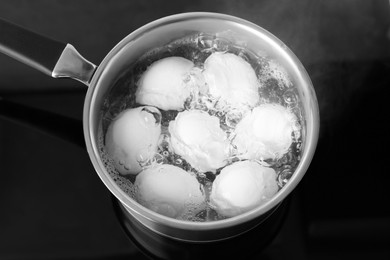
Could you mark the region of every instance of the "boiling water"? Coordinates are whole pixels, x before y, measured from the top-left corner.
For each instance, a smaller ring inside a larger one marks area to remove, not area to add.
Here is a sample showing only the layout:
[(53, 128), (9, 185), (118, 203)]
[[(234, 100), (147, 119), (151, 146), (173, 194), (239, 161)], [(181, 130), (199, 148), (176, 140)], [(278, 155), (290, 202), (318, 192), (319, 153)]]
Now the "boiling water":
[[(293, 174), (300, 160), (302, 141), (302, 132), (304, 128), (303, 112), (296, 87), (283, 67), (279, 65), (277, 61), (263, 57), (257, 56), (251, 51), (241, 47), (227, 40), (204, 34), (196, 34), (173, 42), (165, 46), (153, 50), (145, 54), (134, 63), (113, 86), (106, 98), (102, 108), (103, 116), (99, 141), (101, 156), (107, 170), (112, 178), (121, 189), (135, 200), (137, 190), (134, 186), (135, 176), (131, 175), (122, 176), (115, 168), (112, 160), (105, 151), (104, 144), (104, 137), (109, 125), (122, 110), (139, 106), (135, 100), (135, 94), (137, 87), (137, 83), (141, 76), (152, 63), (165, 57), (178, 56), (185, 58), (194, 62), (196, 68), (186, 80), (187, 84), (198, 84), (202, 80), (199, 76), (206, 58), (215, 52), (224, 52), (236, 54), (248, 62), (256, 72), (259, 83), (258, 91), (260, 98), (259, 105), (269, 103), (276, 103), (285, 107), (296, 116), (297, 120), (292, 134), (293, 142), (287, 153), (278, 158), (258, 161), (262, 165), (273, 168), (277, 174), (277, 182), (280, 190), (287, 183)], [(196, 175), (207, 201), (213, 181), (221, 169), (217, 170), (216, 174), (209, 172), (199, 172), (188, 163), (180, 156), (174, 153), (169, 148), (170, 135), (168, 131), (169, 122), (176, 118), (178, 111), (161, 111), (161, 124), (162, 130), (157, 152), (153, 159), (139, 162), (142, 166), (147, 167), (157, 164), (172, 164)], [(230, 139), (234, 138), (231, 134), (237, 124), (244, 115), (238, 111), (220, 111), (216, 106), (217, 101), (207, 94), (203, 95), (192, 95), (185, 103), (185, 109), (196, 109), (204, 111), (211, 115), (216, 116), (220, 119), (220, 126), (228, 135)], [(188, 216), (187, 220), (194, 221), (210, 221), (226, 218), (219, 215), (210, 207), (206, 207), (206, 209), (194, 215)], [(239, 160), (238, 156), (231, 156), (228, 160), (228, 165)]]

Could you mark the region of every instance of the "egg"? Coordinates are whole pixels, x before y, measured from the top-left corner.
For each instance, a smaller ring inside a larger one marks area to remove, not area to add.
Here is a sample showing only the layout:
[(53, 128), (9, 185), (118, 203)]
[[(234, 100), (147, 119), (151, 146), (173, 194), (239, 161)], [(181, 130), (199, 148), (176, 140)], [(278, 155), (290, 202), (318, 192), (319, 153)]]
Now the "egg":
[(242, 58), (234, 54), (228, 53), (217, 52), (210, 55), (204, 62), (204, 70), (203, 74), (211, 96), (218, 100), (217, 106), (224, 110), (233, 108), (239, 110), (254, 107), (259, 101), (258, 87), (259, 85), (257, 77), (255, 72), (249, 63)]
[(280, 157), (287, 152), (293, 141), (293, 133), (299, 130), (296, 116), (286, 108), (278, 104), (264, 104), (255, 108), (244, 117), (237, 125), (235, 131), (235, 136), (233, 140), (233, 144), (236, 148), (239, 157), (243, 159), (260, 159), (264, 160), (269, 159), (275, 159)]
[(136, 174), (142, 170), (142, 164), (146, 163), (153, 158), (157, 150), (158, 142), (161, 132), (161, 114), (157, 108), (144, 106), (142, 107), (134, 108), (125, 110), (118, 115), (109, 126), (105, 138), (105, 148), (109, 156), (113, 161), (115, 167), (121, 175)]
[(141, 77), (138, 83), (138, 87), (136, 93), (136, 102), (140, 104), (154, 106), (163, 110), (183, 110), (186, 99), (190, 97), (191, 93), (190, 86), (185, 83), (185, 81), (194, 65), (192, 61), (186, 59), (181, 57), (168, 57), (157, 61), (147, 68)]
[(171, 145), (174, 152), (184, 158), (194, 168), (201, 172), (205, 172), (210, 171), (215, 172), (217, 169), (226, 165), (230, 149), (230, 143), (228, 142), (226, 133), (220, 128), (220, 122), (218, 117), (212, 116), (206, 112), (198, 110), (190, 110), (186, 111), (180, 112), (175, 119), (169, 123), (169, 129)]
[(195, 176), (176, 166), (163, 164), (144, 170), (137, 176), (135, 181), (136, 199), (141, 205), (155, 212), (172, 218), (187, 219), (195, 216), (197, 212), (201, 211), (205, 206), (205, 199), (203, 193), (201, 192), (200, 185)]
[(276, 179), (276, 174), (273, 169), (262, 166), (256, 162), (250, 161), (239, 161), (223, 168), (220, 173), (213, 182), (210, 198), (210, 205), (220, 214), (227, 217), (233, 217), (253, 209), (266, 201), (276, 194), (278, 190)]

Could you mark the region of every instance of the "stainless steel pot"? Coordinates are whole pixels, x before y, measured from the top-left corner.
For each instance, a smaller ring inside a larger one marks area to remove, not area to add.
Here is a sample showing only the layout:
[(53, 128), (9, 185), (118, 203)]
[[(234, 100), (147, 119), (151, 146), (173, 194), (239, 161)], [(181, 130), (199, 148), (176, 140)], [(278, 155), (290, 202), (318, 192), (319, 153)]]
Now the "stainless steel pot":
[[(88, 91), (85, 99), (83, 120), (85, 141), (90, 158), (98, 174), (102, 181), (128, 212), (129, 218), (160, 235), (178, 240), (193, 242), (205, 242), (218, 241), (237, 236), (259, 225), (273, 213), (284, 199), (292, 192), (304, 175), (308, 168), (315, 151), (319, 130), (319, 112), (316, 96), (308, 74), (298, 59), (287, 46), (269, 32), (250, 22), (231, 16), (214, 13), (184, 13), (160, 19), (150, 23), (133, 32), (116, 45), (108, 54), (98, 67), (84, 59), (71, 44), (64, 44), (45, 38), (3, 21), (0, 24), (0, 51), (33, 67), (55, 78), (68, 77), (81, 81), (88, 86)], [(269, 57), (277, 60), (285, 68), (298, 90), (299, 97), (302, 103), (304, 116), (302, 155), (300, 162), (293, 175), (286, 185), (268, 202), (250, 211), (238, 216), (223, 220), (212, 222), (195, 222), (181, 221), (163, 216), (143, 207), (132, 199), (118, 187), (107, 171), (101, 159), (98, 147), (98, 133), (101, 123), (101, 110), (104, 99), (116, 80), (120, 77), (124, 69), (146, 52), (195, 32), (202, 32), (213, 35), (222, 35), (237, 43), (241, 43), (251, 50), (264, 52)]]

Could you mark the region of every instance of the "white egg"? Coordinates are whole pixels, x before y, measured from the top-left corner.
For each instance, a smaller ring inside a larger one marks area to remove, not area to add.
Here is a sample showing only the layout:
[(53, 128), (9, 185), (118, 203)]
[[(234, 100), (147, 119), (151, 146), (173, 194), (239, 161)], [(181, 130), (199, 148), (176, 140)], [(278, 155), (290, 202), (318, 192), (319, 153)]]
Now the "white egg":
[(158, 141), (161, 133), (161, 124), (160, 126), (161, 115), (157, 108), (151, 107), (137, 107), (139, 108), (128, 109), (120, 113), (110, 125), (105, 136), (105, 147), (107, 152), (114, 162), (114, 165), (119, 172), (124, 175), (131, 174), (138, 174), (142, 169), (141, 164), (145, 163), (149, 160), (153, 158), (157, 150)]
[(210, 116), (207, 112), (196, 110), (192, 110), (188, 111), (180, 112), (174, 120), (169, 123), (169, 130), (171, 137), (171, 144), (175, 153), (181, 156), (196, 169), (201, 172), (205, 172), (210, 171), (215, 172), (215, 170), (226, 165), (229, 154), (230, 145), (227, 139), (227, 135), (220, 127), (219, 117)]
[(251, 65), (242, 58), (232, 53), (225, 53), (217, 52), (210, 55), (206, 60), (204, 64), (204, 71), (203, 73), (211, 95), (218, 100), (217, 106), (224, 110), (232, 108), (237, 109), (246, 109), (255, 106), (259, 101), (258, 87), (259, 85), (256, 74)]
[(275, 171), (271, 168), (264, 167), (255, 162), (249, 161), (239, 161), (223, 168), (220, 173), (213, 182), (212, 189), (210, 196), (210, 204), (220, 214), (227, 217), (233, 217), (248, 211), (260, 205), (275, 195), (278, 190)]
[(157, 107), (163, 110), (183, 110), (186, 99), (190, 97), (191, 91), (189, 86), (184, 83), (194, 65), (192, 61), (186, 59), (181, 57), (167, 57), (169, 58), (164, 58), (153, 63), (144, 73), (138, 83), (138, 88), (136, 92), (136, 102), (145, 105), (149, 105)]
[(176, 166), (170, 165), (158, 165), (158, 166), (144, 170), (136, 178), (135, 184), (136, 190), (136, 200), (142, 205), (158, 213), (169, 217), (187, 219), (204, 209), (205, 205), (205, 201), (204, 196), (200, 189), (200, 185), (195, 176)]
[(273, 159), (278, 158), (287, 152), (293, 141), (293, 132), (298, 130), (297, 118), (294, 114), (290, 112), (284, 107), (278, 104), (265, 104), (255, 108), (242, 119), (237, 125), (235, 131), (236, 136), (233, 141), (233, 145), (236, 146), (239, 157), (243, 159)]

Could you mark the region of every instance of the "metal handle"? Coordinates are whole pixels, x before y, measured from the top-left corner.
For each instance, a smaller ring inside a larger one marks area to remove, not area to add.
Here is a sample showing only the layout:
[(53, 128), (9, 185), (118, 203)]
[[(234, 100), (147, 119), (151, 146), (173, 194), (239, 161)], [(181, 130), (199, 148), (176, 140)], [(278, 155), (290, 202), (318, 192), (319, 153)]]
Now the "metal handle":
[(0, 19), (0, 52), (1, 52), (54, 78), (65, 77), (70, 77), (88, 85), (96, 68), (94, 64), (88, 61), (80, 55), (72, 45), (63, 43), (35, 33), (7, 21)]

